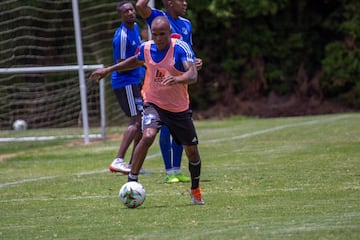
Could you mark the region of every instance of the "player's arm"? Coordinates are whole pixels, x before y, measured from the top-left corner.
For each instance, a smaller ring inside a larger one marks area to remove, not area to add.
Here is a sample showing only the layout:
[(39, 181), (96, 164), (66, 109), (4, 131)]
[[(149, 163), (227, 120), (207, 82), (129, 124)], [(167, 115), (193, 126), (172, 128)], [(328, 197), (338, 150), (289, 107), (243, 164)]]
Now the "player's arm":
[(162, 81), (161, 83), (164, 85), (183, 84), (191, 84), (196, 83), (198, 75), (198, 73), (196, 67), (195, 62), (191, 61), (185, 61), (182, 63), (185, 70), (181, 75), (174, 76), (170, 75), (165, 76)]
[(175, 69), (176, 67), (179, 71), (184, 72), (180, 75), (174, 76), (170, 75), (166, 76), (163, 80), (162, 83), (166, 85), (177, 84), (192, 84), (197, 82), (198, 73), (197, 71), (196, 62), (193, 50), (192, 49), (186, 42), (179, 40), (177, 41), (174, 47), (175, 66), (174, 64)]
[[(201, 58), (195, 58), (196, 62), (195, 61), (196, 67), (198, 71), (202, 69), (202, 67), (203, 63)], [(177, 33), (172, 33), (171, 36), (171, 38), (181, 39), (181, 35)]]
[(184, 61), (183, 64), (185, 71), (182, 75), (178, 76), (176, 76), (177, 80), (175, 81), (178, 83), (189, 84), (193, 84), (197, 82), (198, 74), (197, 70), (196, 65), (194, 62), (188, 61)]
[(202, 69), (202, 67), (203, 63), (201, 58), (196, 58), (196, 67), (198, 71)]
[(140, 16), (144, 19), (148, 18), (151, 14), (152, 10), (151, 9), (148, 5), (150, 0), (137, 0), (136, 5), (136, 7)]
[(106, 77), (106, 76), (112, 72), (117, 71), (126, 71), (134, 69), (138, 67), (143, 66), (144, 62), (140, 60), (138, 60), (136, 55), (131, 57), (130, 57), (125, 60), (118, 63), (114, 65), (108, 67), (95, 70), (90, 76), (90, 79), (94, 79), (98, 81), (99, 80)]

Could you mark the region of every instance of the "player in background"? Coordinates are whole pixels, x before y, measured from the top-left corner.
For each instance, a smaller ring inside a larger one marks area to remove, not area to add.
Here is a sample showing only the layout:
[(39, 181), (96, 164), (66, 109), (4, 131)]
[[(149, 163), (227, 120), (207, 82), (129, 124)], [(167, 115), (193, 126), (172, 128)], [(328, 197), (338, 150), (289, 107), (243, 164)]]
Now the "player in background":
[[(186, 12), (187, 6), (186, 0), (164, 0), (162, 1), (165, 8), (165, 12), (157, 9), (153, 9), (148, 6), (149, 0), (137, 0), (136, 7), (141, 17), (145, 19), (149, 26), (151, 26), (153, 20), (158, 16), (165, 16), (169, 20), (173, 35), (171, 36), (179, 38), (192, 46), (192, 25), (190, 21), (184, 17)], [(165, 182), (170, 183), (185, 182), (189, 182), (190, 178), (182, 174), (181, 169), (182, 154), (183, 150), (182, 146), (176, 143), (171, 137), (170, 131), (166, 125), (163, 125), (160, 132), (159, 141), (161, 151), (165, 167), (166, 175)], [(196, 57), (196, 65), (199, 71), (202, 66), (202, 60)]]
[[(128, 148), (133, 142), (133, 150), (135, 148), (141, 138), (141, 121), (143, 100), (141, 94), (141, 86), (144, 73), (142, 66), (131, 70), (119, 72), (116, 71), (111, 74), (111, 85), (114, 93), (121, 108), (130, 120), (130, 121), (123, 135), (123, 139), (122, 140), (115, 158), (109, 167), (109, 170), (113, 172), (120, 172), (124, 173), (129, 172), (130, 168), (124, 159)], [(121, 62), (130, 57), (135, 55), (136, 51), (141, 43), (140, 30), (136, 22), (136, 12), (133, 4), (129, 1), (120, 1), (117, 6), (117, 11), (120, 17), (121, 23), (114, 35), (112, 44), (113, 46), (113, 52), (114, 64)], [(131, 163), (132, 156), (129, 161)]]
[(190, 193), (194, 205), (203, 205), (202, 193), (200, 187), (201, 159), (198, 149), (198, 139), (192, 117), (192, 112), (189, 106), (188, 84), (192, 84), (196, 82), (198, 76), (196, 67), (194, 54), (190, 46), (182, 40), (171, 38), (171, 30), (169, 21), (166, 17), (160, 16), (154, 19), (151, 26), (151, 30), (153, 41), (148, 41), (142, 44), (138, 54), (115, 65), (100, 69), (98, 69), (91, 74), (92, 77), (103, 77), (114, 71), (123, 71), (141, 66), (145, 63), (147, 69), (142, 91), (142, 95), (144, 99), (144, 106), (142, 126), (143, 130), (142, 138), (136, 147), (133, 156), (132, 168), (128, 176), (128, 181), (138, 181), (138, 176), (143, 163), (147, 154), (148, 150), (153, 143), (161, 126), (166, 124), (172, 133), (175, 140), (184, 147), (186, 155), (189, 161), (188, 167), (191, 177), (191, 189)]

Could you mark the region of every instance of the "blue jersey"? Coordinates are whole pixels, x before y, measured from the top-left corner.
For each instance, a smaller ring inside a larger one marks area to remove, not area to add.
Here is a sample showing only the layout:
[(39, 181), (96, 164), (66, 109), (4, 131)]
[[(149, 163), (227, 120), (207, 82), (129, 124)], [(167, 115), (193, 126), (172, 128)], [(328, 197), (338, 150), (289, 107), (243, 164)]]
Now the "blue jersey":
[[(120, 60), (124, 60), (132, 56), (134, 56), (137, 50), (141, 43), (140, 33), (138, 25), (135, 22), (134, 29), (128, 28), (123, 22), (116, 31), (114, 35), (112, 45), (113, 43), (113, 52), (114, 64), (118, 63)], [(111, 84), (113, 89), (117, 89), (125, 87), (126, 85), (141, 84), (143, 77), (143, 72), (140, 67), (135, 69), (123, 72), (113, 72), (111, 76)]]
[[(182, 72), (186, 72), (183, 66), (183, 62), (187, 61), (194, 62), (195, 62), (194, 52), (193, 51), (191, 47), (185, 42), (181, 40), (177, 39), (174, 46), (174, 67), (178, 70)], [(152, 40), (152, 43), (150, 47), (150, 50), (151, 58), (157, 63), (164, 59), (168, 51), (167, 52), (168, 49), (161, 51), (157, 49), (155, 44)], [(137, 56), (137, 60), (145, 61), (144, 50), (145, 43), (144, 43), (140, 46), (140, 50)]]
[(178, 17), (177, 19), (172, 18), (168, 13), (157, 9), (152, 9), (152, 13), (151, 14), (146, 20), (150, 27), (153, 20), (153, 19), (157, 17), (158, 16), (164, 16), (169, 20), (171, 29), (173, 33), (177, 33), (181, 35), (181, 40), (185, 41), (186, 42), (191, 46), (192, 46), (192, 26), (191, 22), (187, 19), (182, 17)]

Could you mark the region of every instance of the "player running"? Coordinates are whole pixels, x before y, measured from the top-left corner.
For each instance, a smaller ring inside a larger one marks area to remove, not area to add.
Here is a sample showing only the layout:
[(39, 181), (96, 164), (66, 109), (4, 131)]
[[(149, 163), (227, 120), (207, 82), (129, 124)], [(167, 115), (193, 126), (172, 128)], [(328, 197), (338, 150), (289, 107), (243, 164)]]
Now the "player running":
[(155, 18), (152, 23), (151, 30), (153, 41), (147, 41), (141, 45), (139, 54), (115, 65), (94, 71), (91, 76), (97, 76), (103, 77), (114, 71), (122, 71), (135, 68), (141, 66), (145, 63), (147, 67), (145, 79), (142, 91), (142, 95), (144, 100), (144, 108), (142, 126), (143, 130), (143, 134), (141, 139), (134, 151), (131, 171), (128, 176), (128, 181), (138, 181), (138, 176), (143, 163), (147, 154), (148, 150), (153, 143), (158, 132), (162, 125), (167, 125), (177, 143), (183, 145), (187, 157), (189, 161), (189, 170), (191, 177), (191, 189), (190, 193), (194, 204), (201, 205), (205, 203), (203, 199), (200, 184), (201, 160), (197, 145), (198, 145), (198, 139), (192, 117), (192, 112), (189, 106), (188, 84), (192, 84), (196, 82), (198, 76), (196, 67), (194, 54), (190, 46), (182, 40), (171, 38), (171, 30), (169, 20), (165, 17), (161, 16)]

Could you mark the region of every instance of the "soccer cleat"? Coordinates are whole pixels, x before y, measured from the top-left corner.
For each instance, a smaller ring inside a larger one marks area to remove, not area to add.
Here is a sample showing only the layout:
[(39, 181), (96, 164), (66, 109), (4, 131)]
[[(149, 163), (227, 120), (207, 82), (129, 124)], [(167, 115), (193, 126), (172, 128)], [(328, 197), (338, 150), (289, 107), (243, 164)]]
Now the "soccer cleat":
[(119, 158), (115, 158), (109, 167), (109, 170), (112, 172), (120, 172), (124, 174), (128, 174), (129, 173), (131, 169), (130, 165), (125, 162), (124, 161), (123, 159)]
[(202, 200), (202, 196), (201, 189), (199, 188), (195, 188), (197, 189), (191, 189), (191, 196), (193, 203), (193, 204), (198, 205), (204, 205), (205, 203), (203, 199)]
[(175, 176), (179, 181), (180, 182), (190, 182), (191, 180), (191, 178), (184, 175), (180, 172), (180, 173), (175, 174)]
[(166, 183), (178, 183), (179, 181), (179, 179), (174, 175), (176, 174), (167, 174), (165, 180)]

